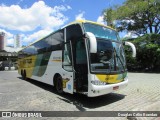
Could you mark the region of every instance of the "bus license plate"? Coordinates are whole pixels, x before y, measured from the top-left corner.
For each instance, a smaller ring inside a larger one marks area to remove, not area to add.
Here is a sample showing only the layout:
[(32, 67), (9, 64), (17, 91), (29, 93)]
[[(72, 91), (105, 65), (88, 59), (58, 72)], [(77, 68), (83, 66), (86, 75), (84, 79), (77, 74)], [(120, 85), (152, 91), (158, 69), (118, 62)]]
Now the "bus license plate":
[(119, 86), (115, 86), (114, 88), (113, 86), (113, 90), (115, 90), (119, 89)]

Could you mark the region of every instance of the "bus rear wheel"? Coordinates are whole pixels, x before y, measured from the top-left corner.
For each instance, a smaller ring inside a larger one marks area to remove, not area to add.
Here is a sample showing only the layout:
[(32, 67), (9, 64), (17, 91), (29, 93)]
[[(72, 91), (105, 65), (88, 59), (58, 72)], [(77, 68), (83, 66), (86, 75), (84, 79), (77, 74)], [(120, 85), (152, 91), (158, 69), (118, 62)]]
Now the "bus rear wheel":
[(21, 70), (21, 76), (23, 80), (23, 70)]
[(63, 77), (59, 76), (56, 78), (56, 82), (55, 86), (58, 93), (61, 94), (63, 93), (63, 85), (62, 78)]
[(25, 80), (26, 80), (26, 72), (25, 69), (22, 75), (22, 79)]

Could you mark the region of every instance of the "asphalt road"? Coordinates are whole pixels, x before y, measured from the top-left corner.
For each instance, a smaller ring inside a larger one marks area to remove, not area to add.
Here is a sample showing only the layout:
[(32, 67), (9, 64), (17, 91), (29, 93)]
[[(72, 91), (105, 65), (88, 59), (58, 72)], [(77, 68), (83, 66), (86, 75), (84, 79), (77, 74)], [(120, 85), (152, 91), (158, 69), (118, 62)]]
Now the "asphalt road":
[[(17, 71), (0, 71), (0, 111), (160, 111), (160, 74), (156, 74), (150, 73), (152, 74), (140, 73), (128, 73), (129, 81), (129, 85), (125, 89), (112, 93), (102, 96), (93, 98), (89, 98), (83, 95), (77, 94), (72, 95), (68, 94), (58, 95), (52, 86), (32, 80), (26, 81), (21, 79), (20, 75), (18, 75)], [(88, 118), (75, 118), (78, 119), (87, 120), (91, 118)], [(159, 120), (160, 118), (150, 118), (152, 117), (144, 119), (154, 119)], [(92, 118), (93, 119), (105, 119), (103, 118)], [(115, 118), (118, 119), (127, 119), (125, 118)], [(137, 119), (143, 119), (142, 117)], [(74, 118), (68, 118), (71, 119), (76, 119)], [(112, 118), (106, 118), (109, 119), (114, 119)], [(65, 119), (64, 117), (60, 119)]]

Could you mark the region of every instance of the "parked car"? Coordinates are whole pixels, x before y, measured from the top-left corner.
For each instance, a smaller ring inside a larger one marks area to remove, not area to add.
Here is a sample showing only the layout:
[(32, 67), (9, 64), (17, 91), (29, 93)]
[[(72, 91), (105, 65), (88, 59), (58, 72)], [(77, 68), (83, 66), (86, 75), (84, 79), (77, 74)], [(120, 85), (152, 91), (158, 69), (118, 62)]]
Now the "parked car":
[(0, 70), (15, 70), (16, 68), (14, 64), (10, 61), (1, 61), (0, 64)]

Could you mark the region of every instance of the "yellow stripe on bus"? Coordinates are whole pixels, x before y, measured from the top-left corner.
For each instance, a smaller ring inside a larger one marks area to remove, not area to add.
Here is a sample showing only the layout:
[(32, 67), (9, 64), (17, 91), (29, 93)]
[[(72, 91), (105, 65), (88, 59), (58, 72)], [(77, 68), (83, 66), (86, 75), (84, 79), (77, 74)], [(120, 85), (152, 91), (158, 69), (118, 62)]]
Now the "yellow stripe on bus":
[(62, 62), (62, 60), (51, 60), (54, 62)]
[(101, 75), (97, 74), (96, 76), (100, 81), (108, 83), (117, 83), (122, 81), (124, 79), (116, 79), (118, 78), (118, 74), (116, 75)]

